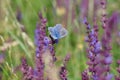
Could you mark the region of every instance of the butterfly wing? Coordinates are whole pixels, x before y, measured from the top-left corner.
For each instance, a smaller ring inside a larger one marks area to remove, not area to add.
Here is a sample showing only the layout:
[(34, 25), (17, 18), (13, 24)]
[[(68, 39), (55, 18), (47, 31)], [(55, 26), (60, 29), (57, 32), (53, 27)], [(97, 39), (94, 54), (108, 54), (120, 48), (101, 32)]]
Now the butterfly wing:
[(58, 32), (59, 32), (59, 38), (61, 38), (65, 37), (68, 33), (68, 32), (64, 27), (63, 28), (61, 24), (58, 24), (54, 27), (56, 27)]
[(60, 31), (60, 34), (61, 38), (65, 37), (66, 35), (67, 37), (68, 31), (64, 28), (63, 27)]
[(52, 38), (54, 39), (58, 39), (59, 35), (57, 34), (59, 34), (56, 28), (55, 30), (55, 27), (49, 27), (48, 29)]

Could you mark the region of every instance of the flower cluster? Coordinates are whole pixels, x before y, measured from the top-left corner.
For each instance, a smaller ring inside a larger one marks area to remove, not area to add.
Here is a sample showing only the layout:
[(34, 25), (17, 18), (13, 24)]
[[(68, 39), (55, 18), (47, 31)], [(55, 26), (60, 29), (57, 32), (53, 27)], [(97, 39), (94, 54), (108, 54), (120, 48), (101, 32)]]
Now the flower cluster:
[(66, 65), (70, 58), (70, 54), (67, 54), (64, 60), (63, 65), (62, 67), (61, 65), (60, 72), (60, 76), (61, 80), (69, 80), (67, 78), (67, 74)]
[[(114, 29), (115, 25), (117, 25), (118, 20), (117, 15), (118, 17), (118, 13), (115, 13), (111, 16), (113, 17), (107, 18), (106, 7), (106, 5), (107, 1), (105, 0), (101, 0), (100, 3), (103, 11), (102, 12), (102, 19), (101, 19), (103, 31), (104, 32), (102, 37), (102, 41), (98, 40), (98, 27), (96, 21), (97, 21), (96, 18), (96, 14), (94, 17), (94, 24), (92, 28), (85, 17), (85, 19), (84, 19), (83, 23), (86, 25), (87, 33), (88, 36), (86, 37), (85, 41), (88, 42), (88, 47), (87, 51), (89, 60), (87, 63), (89, 66), (88, 70), (85, 70), (82, 74), (82, 80), (90, 80), (88, 79), (97, 80), (112, 80), (113, 76), (114, 75), (110, 73), (110, 65), (112, 62), (112, 55), (110, 51), (112, 49), (110, 43), (111, 45), (112, 29)], [(115, 80), (119, 80), (119, 76), (116, 76)], [(119, 66), (118, 69), (117, 70), (119, 74)], [(89, 76), (88, 73), (91, 73)], [(118, 64), (119, 65), (119, 61)]]
[[(86, 18), (84, 20), (84, 24), (86, 24), (87, 32), (88, 36), (86, 37), (85, 41), (88, 42), (88, 47), (87, 51), (89, 60), (87, 63), (89, 66), (88, 70), (90, 70), (88, 71), (92, 73), (92, 75), (90, 76), (93, 80), (98, 80), (99, 76), (101, 73), (97, 73), (100, 72), (99, 65), (100, 67), (100, 60), (101, 46), (102, 48), (101, 43), (98, 39), (98, 26), (97, 26), (95, 21), (94, 26), (92, 29)], [(82, 76), (83, 80), (87, 80), (89, 77), (89, 76), (83, 74), (88, 74), (87, 71), (84, 71), (82, 74)]]
[(22, 58), (22, 63), (21, 67), (22, 65), (21, 70), (23, 73), (23, 80), (33, 80), (33, 70), (30, 66), (29, 67), (25, 58)]
[[(60, 77), (62, 80), (67, 80), (66, 66), (65, 64), (67, 63), (65, 62), (69, 60), (69, 57), (66, 57), (64, 61), (65, 61), (64, 64), (63, 68), (62, 66), (60, 71), (59, 73), (55, 66), (54, 61), (55, 63), (56, 59), (54, 48), (54, 45), (52, 39), (47, 36), (46, 33), (46, 24), (47, 20), (45, 18), (44, 19), (40, 13), (39, 15), (40, 21), (37, 23), (35, 33), (35, 37), (36, 53), (35, 60), (36, 64), (34, 70), (32, 67), (28, 66), (27, 62), (25, 58), (22, 58), (22, 64), (21, 66), (24, 78), (23, 76), (23, 79), (26, 80), (47, 80), (45, 79), (50, 80), (59, 80)], [(59, 75), (61, 76), (57, 77), (58, 75), (56, 74), (60, 73)], [(51, 77), (53, 74), (54, 77), (53, 78)], [(64, 67), (64, 71), (63, 69)], [(47, 70), (47, 74), (46, 72)], [(64, 76), (62, 76), (63, 74)], [(64, 77), (64, 79), (62, 78)], [(51, 73), (51, 76), (50, 75)]]
[(85, 72), (82, 72), (82, 80), (89, 80), (89, 76), (87, 70), (83, 71)]
[(44, 63), (42, 59), (42, 56), (46, 47), (46, 45), (44, 41), (47, 41), (45, 40), (47, 39), (44, 40), (44, 39), (46, 36), (46, 31), (45, 33), (46, 29), (46, 21), (47, 23), (46, 19), (44, 19), (41, 15), (40, 17), (41, 23), (38, 22), (37, 25), (35, 32), (35, 37), (36, 51), (36, 73), (35, 71), (36, 76), (36, 80), (40, 80), (38, 79), (43, 80), (44, 80), (44, 75), (43, 77), (44, 73)]
[[(23, 75), (27, 74), (26, 75), (30, 76), (31, 71), (32, 69), (33, 72), (32, 77), (34, 77), (29, 79), (33, 80), (31, 79), (40, 80), (44, 80), (44, 66), (45, 68), (44, 62), (42, 58), (44, 53), (45, 53), (46, 50), (49, 50), (51, 52), (51, 56), (52, 54), (54, 61), (55, 59), (54, 60), (55, 57), (54, 48), (53, 48), (50, 38), (46, 36), (46, 24), (47, 20), (41, 16), (41, 13), (39, 16), (41, 22), (38, 22), (36, 27), (35, 34), (35, 38), (36, 52), (36, 56), (35, 61), (36, 59), (36, 64), (35, 69), (33, 69), (30, 67), (31, 70), (29, 70), (28, 68), (29, 68), (26, 61), (25, 59), (22, 59), (22, 61)], [(26, 70), (27, 73), (25, 73)]]

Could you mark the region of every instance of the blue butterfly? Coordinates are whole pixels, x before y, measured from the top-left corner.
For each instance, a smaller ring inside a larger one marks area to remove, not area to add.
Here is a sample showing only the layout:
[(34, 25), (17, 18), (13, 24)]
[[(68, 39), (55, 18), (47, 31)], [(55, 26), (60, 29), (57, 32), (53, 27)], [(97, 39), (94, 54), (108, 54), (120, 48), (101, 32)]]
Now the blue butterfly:
[(61, 38), (65, 37), (68, 33), (68, 32), (64, 27), (63, 28), (61, 24), (57, 24), (53, 27), (49, 27), (48, 29), (50, 33), (50, 36), (55, 40), (59, 40)]

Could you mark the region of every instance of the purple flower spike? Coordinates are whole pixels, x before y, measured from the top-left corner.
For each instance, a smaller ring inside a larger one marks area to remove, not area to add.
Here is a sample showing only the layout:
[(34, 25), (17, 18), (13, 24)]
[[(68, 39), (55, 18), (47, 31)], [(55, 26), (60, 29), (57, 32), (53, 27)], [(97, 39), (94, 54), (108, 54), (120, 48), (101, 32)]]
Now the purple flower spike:
[(91, 58), (93, 57), (93, 54), (90, 50), (88, 55), (90, 59)]
[(110, 32), (111, 31), (119, 29), (118, 28), (118, 26), (120, 15), (118, 12), (114, 12), (110, 18), (109, 17), (108, 24)]
[(112, 62), (112, 56), (109, 56), (105, 58), (105, 63), (107, 64), (111, 64)]
[(120, 60), (117, 60), (117, 64), (120, 65)]
[(67, 54), (63, 62), (63, 66), (61, 66), (60, 71), (60, 76), (61, 80), (68, 80), (67, 77), (67, 72), (66, 65), (70, 58), (70, 54)]
[[(94, 80), (98, 80), (100, 77), (96, 74), (99, 74), (97, 73), (101, 71), (98, 71), (97, 67), (100, 65), (100, 58), (99, 60), (100, 56), (98, 53), (100, 53), (101, 49), (101, 44), (99, 40), (98, 39), (97, 31), (99, 31), (95, 29), (97, 29), (97, 24), (94, 24), (94, 28), (90, 29), (90, 25), (85, 18), (84, 23), (86, 26), (88, 36), (86, 38), (86, 42), (88, 42), (88, 47), (89, 45), (88, 51), (88, 55), (89, 61), (87, 63), (89, 66), (88, 71), (89, 69), (89, 73), (90, 71), (92, 75), (89, 76)], [(89, 79), (84, 79), (84, 76), (83, 78), (82, 76), (82, 80), (87, 80)], [(83, 76), (83, 74), (81, 75)], [(86, 76), (85, 78), (87, 78)]]
[(97, 53), (99, 53), (101, 49), (101, 47), (102, 47), (100, 42), (98, 42), (95, 44), (95, 49), (93, 50)]
[(84, 17), (83, 22), (86, 26), (86, 27), (89, 31), (91, 27), (89, 23), (88, 22), (86, 17)]
[[(89, 73), (90, 73), (90, 79), (93, 80), (112, 80), (113, 75), (110, 72), (110, 65), (112, 62), (112, 55), (110, 53), (111, 48), (112, 50), (110, 43), (111, 45), (111, 40), (112, 36), (111, 31), (112, 31), (117, 28), (114, 27), (117, 25), (118, 19), (118, 13), (115, 13), (111, 16), (113, 17), (107, 18), (106, 9), (107, 0), (94, 0), (94, 8), (95, 6), (94, 11), (95, 11), (94, 14), (93, 23), (93, 27), (90, 27), (90, 24), (88, 22), (86, 18), (84, 18), (83, 22), (86, 26), (87, 32), (87, 36), (85, 40), (88, 44), (87, 53), (88, 53), (87, 57), (88, 55), (89, 60), (87, 61)], [(101, 18), (102, 25), (104, 32), (102, 38), (102, 39), (100, 42), (98, 39), (98, 30), (99, 32), (98, 28), (99, 28), (97, 24), (97, 13), (98, 3), (100, 3), (103, 11), (102, 12), (102, 20)], [(120, 61), (117, 63), (119, 66), (117, 69), (118, 73), (119, 73), (119, 75), (115, 77), (116, 80), (120, 80)], [(82, 75), (82, 80), (87, 80), (89, 79), (84, 79), (86, 78), (86, 74), (83, 78), (83, 74)], [(85, 70), (83, 73), (84, 73), (85, 75)]]
[(87, 23), (87, 19), (88, 18), (84, 17), (83, 22), (85, 25)]
[(113, 74), (109, 74), (106, 76), (106, 80), (112, 80), (113, 76)]
[(28, 67), (27, 60), (24, 58), (22, 58), (22, 61), (21, 70), (23, 74), (23, 80), (33, 80), (33, 70), (29, 65)]
[(81, 3), (80, 10), (81, 8), (81, 16), (82, 18), (87, 16), (88, 12), (88, 8), (89, 0), (82, 0)]
[(98, 80), (98, 79), (97, 75), (94, 75), (92, 76), (93, 80)]
[(87, 70), (83, 71), (85, 72), (82, 72), (82, 80), (89, 80), (89, 76)]
[(47, 47), (49, 45), (50, 41), (51, 40), (47, 37), (44, 37), (44, 43)]
[(90, 29), (92, 27), (89, 25), (88, 24), (87, 29)]
[(61, 67), (60, 76), (61, 80), (68, 80), (66, 76), (67, 76), (67, 71), (65, 67), (63, 67), (65, 66)]

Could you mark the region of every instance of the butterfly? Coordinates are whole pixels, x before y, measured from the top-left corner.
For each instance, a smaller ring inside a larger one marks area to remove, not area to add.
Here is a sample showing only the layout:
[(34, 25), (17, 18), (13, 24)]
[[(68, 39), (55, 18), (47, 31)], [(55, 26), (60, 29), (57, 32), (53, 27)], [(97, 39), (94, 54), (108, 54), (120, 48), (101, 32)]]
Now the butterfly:
[(53, 27), (49, 27), (48, 30), (50, 32), (50, 36), (55, 40), (59, 40), (61, 38), (65, 37), (68, 33), (68, 32), (61, 24), (57, 24)]

